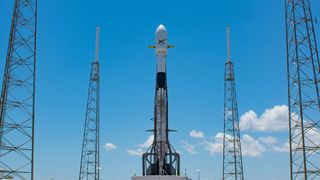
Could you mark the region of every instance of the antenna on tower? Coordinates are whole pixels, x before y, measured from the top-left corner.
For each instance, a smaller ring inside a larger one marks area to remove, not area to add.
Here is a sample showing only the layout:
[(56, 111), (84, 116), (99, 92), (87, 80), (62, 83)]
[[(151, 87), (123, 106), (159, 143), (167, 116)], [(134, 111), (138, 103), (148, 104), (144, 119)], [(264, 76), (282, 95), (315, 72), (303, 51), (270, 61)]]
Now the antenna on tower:
[(231, 60), (231, 50), (230, 35), (230, 27), (229, 24), (226, 28), (227, 40), (226, 38), (227, 42), (227, 61), (230, 62)]
[(99, 38), (100, 34), (100, 26), (97, 25), (96, 28), (96, 39), (95, 54), (95, 61), (98, 61), (99, 57), (99, 40), (100, 36)]

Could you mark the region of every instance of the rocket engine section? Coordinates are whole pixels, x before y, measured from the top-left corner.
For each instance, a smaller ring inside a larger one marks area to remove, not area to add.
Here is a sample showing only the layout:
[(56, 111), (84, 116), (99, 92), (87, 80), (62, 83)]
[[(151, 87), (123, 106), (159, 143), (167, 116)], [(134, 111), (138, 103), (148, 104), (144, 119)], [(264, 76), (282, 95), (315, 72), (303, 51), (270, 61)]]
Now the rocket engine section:
[(156, 87), (155, 95), (154, 114), (154, 141), (152, 145), (147, 152), (143, 154), (143, 175), (180, 175), (180, 156), (175, 151), (170, 144), (168, 136), (169, 131), (168, 126), (168, 102), (167, 87), (166, 64), (167, 50), (173, 46), (168, 45), (168, 34), (166, 28), (161, 24), (156, 31), (156, 46), (150, 46), (151, 48), (155, 48), (156, 52), (157, 62)]

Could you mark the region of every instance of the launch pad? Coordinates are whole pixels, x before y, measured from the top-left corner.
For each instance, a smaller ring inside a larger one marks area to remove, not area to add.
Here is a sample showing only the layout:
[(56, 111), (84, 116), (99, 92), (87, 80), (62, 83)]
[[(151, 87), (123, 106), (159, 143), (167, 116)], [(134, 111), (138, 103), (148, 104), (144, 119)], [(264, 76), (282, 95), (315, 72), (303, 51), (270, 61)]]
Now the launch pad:
[(132, 180), (187, 180), (187, 177), (179, 176), (134, 176), (133, 175)]

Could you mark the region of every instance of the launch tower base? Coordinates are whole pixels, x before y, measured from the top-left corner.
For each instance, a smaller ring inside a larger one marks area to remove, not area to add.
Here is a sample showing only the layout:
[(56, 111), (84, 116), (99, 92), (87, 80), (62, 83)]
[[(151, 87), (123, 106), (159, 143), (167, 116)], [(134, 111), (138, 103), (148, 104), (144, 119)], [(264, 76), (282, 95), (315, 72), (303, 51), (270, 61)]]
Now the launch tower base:
[(179, 176), (159, 176), (156, 175), (152, 176), (134, 176), (133, 175), (132, 180), (187, 180), (187, 177)]

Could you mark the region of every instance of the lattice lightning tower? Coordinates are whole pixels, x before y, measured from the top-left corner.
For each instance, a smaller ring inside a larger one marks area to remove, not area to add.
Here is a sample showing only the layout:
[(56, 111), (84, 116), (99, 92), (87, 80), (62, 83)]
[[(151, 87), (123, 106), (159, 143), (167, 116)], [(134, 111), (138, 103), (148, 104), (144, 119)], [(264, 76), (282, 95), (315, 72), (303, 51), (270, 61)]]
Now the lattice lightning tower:
[(311, 8), (309, 0), (285, 0), (286, 22), (287, 61), (288, 85), (289, 122), (290, 156), (290, 180), (307, 180), (320, 179), (320, 141), (318, 137), (320, 136), (319, 126), (320, 114), (319, 87), (319, 59), (316, 38), (311, 11)]
[(238, 109), (237, 105), (236, 88), (235, 81), (234, 68), (233, 64), (231, 60), (230, 45), (230, 29), (231, 28), (227, 27), (227, 61), (225, 65), (225, 80), (224, 111), (224, 126), (223, 149), (223, 180), (244, 180), (242, 156), (240, 137), (239, 121), (238, 116)]
[(87, 106), (84, 131), (81, 159), (80, 167), (79, 180), (100, 180), (100, 167), (99, 146), (100, 114), (100, 75), (98, 55), (99, 53), (99, 33), (100, 29), (98, 26), (96, 29), (96, 51), (95, 60), (92, 62), (88, 94)]
[(37, 21), (37, 0), (15, 0), (11, 25), (10, 35), (3, 80), (0, 103), (0, 179), (12, 178), (15, 180), (34, 180), (34, 134), (35, 108), (35, 92), (36, 58), (36, 43)]

